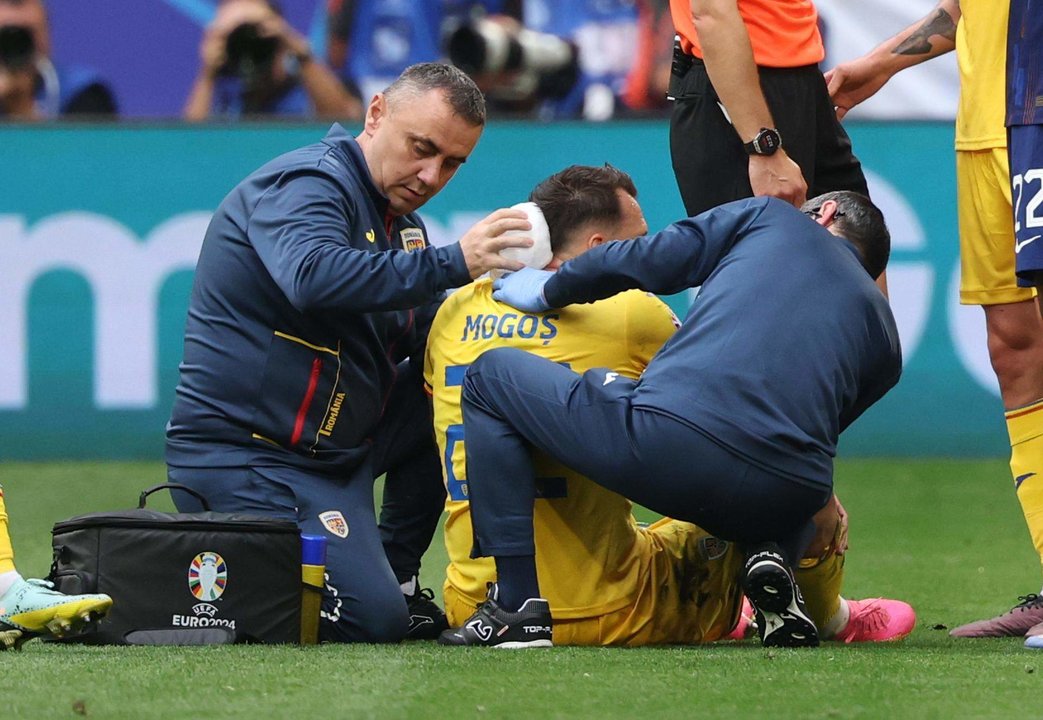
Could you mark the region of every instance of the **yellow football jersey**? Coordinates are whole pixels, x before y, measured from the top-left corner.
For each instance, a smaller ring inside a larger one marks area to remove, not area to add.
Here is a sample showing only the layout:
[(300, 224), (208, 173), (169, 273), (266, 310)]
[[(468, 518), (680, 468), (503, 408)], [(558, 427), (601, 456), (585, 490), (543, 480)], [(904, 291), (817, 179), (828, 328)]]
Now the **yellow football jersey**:
[[(662, 300), (641, 291), (630, 291), (599, 302), (530, 315), (493, 300), (490, 280), (481, 280), (454, 292), (441, 307), (430, 330), (425, 367), (425, 380), (434, 402), (434, 425), (448, 491), (445, 539), (450, 562), (446, 581), (455, 591), (477, 604), (486, 597), (486, 584), (496, 579), (492, 558), (471, 559), (472, 530), (467, 491), (463, 428), (460, 407), (460, 387), (466, 367), (487, 349), (506, 346), (524, 349), (582, 372), (595, 367), (608, 367), (628, 377), (638, 377), (653, 356), (680, 324)], [(636, 530), (630, 502), (543, 456), (536, 461), (540, 498), (536, 501), (534, 517), (537, 569), (543, 595), (550, 601), (556, 619), (585, 618), (612, 612), (632, 603), (650, 554), (642, 545), (649, 540)]]
[(956, 34), (956, 50), (961, 82), (960, 99), (956, 122), (955, 146), (957, 150), (978, 150), (1006, 146), (1005, 115), (1006, 43), (1009, 3), (992, 0), (961, 0), (961, 15)]

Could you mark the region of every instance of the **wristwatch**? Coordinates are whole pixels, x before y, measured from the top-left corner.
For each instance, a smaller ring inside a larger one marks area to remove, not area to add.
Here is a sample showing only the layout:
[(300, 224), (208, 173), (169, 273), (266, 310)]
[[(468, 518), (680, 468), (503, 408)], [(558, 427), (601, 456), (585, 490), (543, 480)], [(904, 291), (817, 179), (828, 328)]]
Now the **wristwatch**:
[(753, 140), (743, 145), (743, 146), (748, 155), (761, 155), (768, 156), (774, 154), (781, 146), (781, 136), (777, 129), (764, 127), (760, 130)]

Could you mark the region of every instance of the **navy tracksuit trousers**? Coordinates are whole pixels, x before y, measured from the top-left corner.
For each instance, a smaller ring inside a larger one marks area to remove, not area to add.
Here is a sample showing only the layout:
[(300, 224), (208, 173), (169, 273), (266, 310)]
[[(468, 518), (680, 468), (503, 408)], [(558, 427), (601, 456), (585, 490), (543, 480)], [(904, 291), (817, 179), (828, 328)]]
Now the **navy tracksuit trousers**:
[(532, 516), (536, 487), (529, 446), (538, 448), (605, 487), (663, 515), (695, 523), (712, 534), (748, 547), (771, 540), (780, 544), (791, 563), (799, 560), (814, 534), (813, 515), (830, 499), (831, 486), (806, 484), (766, 471), (721, 446), (704, 434), (671, 417), (630, 405), (636, 382), (605, 369), (592, 369), (581, 375), (555, 363), (520, 350), (504, 348), (488, 351), (469, 367), (463, 383), (463, 410), (469, 491), (475, 535), (475, 556), (521, 556), (534, 554)]

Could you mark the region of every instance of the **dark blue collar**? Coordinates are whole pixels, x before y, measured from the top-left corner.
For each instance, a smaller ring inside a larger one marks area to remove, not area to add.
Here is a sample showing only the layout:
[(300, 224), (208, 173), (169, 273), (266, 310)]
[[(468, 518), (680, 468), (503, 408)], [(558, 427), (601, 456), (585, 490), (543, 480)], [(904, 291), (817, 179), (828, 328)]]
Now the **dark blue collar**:
[(361, 148), (355, 138), (351, 135), (338, 123), (334, 123), (325, 137), (323, 141), (342, 157), (353, 171), (359, 180), (362, 187), (382, 214), (387, 214), (389, 199), (378, 189), (373, 180)]

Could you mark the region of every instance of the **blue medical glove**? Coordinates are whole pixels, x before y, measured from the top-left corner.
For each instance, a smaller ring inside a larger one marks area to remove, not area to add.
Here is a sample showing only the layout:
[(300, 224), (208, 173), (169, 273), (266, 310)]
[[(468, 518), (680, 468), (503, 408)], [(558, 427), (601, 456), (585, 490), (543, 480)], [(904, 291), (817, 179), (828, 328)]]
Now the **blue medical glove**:
[(546, 301), (543, 290), (546, 283), (554, 274), (554, 272), (529, 268), (524, 268), (495, 280), (493, 284), (493, 298), (498, 301), (503, 302), (525, 312), (542, 312), (551, 308)]

